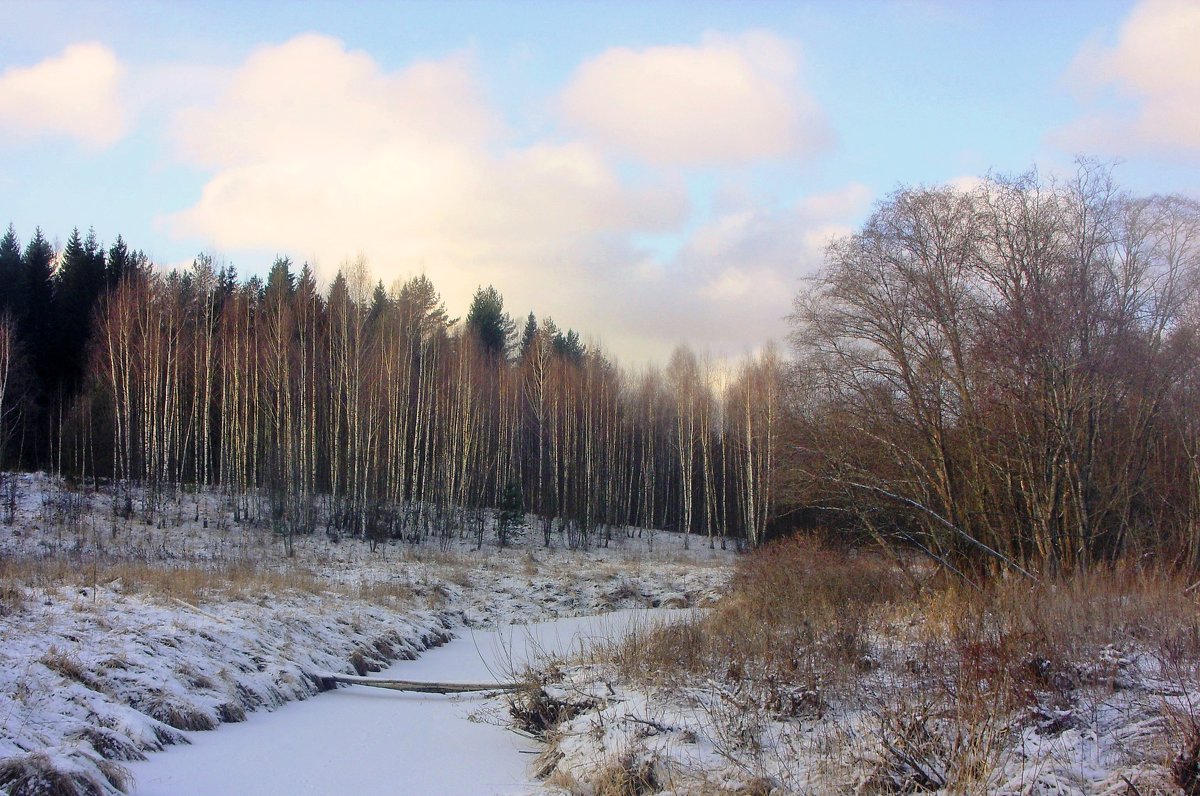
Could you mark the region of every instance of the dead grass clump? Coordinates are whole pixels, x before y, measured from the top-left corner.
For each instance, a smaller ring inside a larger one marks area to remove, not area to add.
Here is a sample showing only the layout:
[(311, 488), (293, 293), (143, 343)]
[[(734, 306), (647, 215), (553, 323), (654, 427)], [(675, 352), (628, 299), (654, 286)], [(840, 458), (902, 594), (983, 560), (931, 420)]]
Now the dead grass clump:
[(573, 700), (560, 699), (550, 695), (541, 686), (533, 685), (511, 693), (508, 698), (509, 712), (519, 730), (541, 740), (545, 740), (555, 732), (560, 724), (597, 707), (596, 701), (588, 698)]
[(615, 605), (630, 601), (641, 601), (643, 597), (641, 590), (635, 584), (628, 580), (623, 579), (614, 587), (605, 594), (605, 598), (610, 602)]
[(362, 676), (381, 671), (386, 665), (387, 660), (381, 660), (379, 656), (369, 649), (361, 648), (353, 651), (350, 656), (349, 661), (357, 675)]
[(15, 614), (23, 608), (25, 603), (25, 596), (22, 590), (13, 586), (5, 584), (0, 586), (0, 617), (5, 617)]
[(972, 624), (995, 634), (1017, 634), (1041, 640), (1052, 650), (1061, 652), (1063, 657), (1078, 659), (1095, 653), (1106, 645), (1132, 642), (1141, 647), (1168, 650), (1182, 658), (1194, 658), (1200, 654), (1200, 616), (1195, 598), (1186, 595), (1187, 579), (1162, 568), (1141, 568), (1124, 563), (1037, 584), (1005, 577), (988, 583), (980, 595), (946, 589), (930, 607), (930, 617), (947, 616), (951, 622)]
[(131, 761), (140, 761), (146, 759), (146, 755), (124, 736), (106, 727), (88, 726), (78, 732), (75, 737), (90, 744), (97, 754), (108, 760)]
[(246, 713), (244, 708), (239, 704), (235, 702), (226, 702), (217, 706), (217, 710), (218, 718), (221, 723), (239, 723), (246, 720)]
[[(44, 557), (7, 557), (0, 561), (0, 581), (6, 584), (25, 584), (35, 588), (90, 587), (94, 584), (112, 584), (125, 593), (145, 594), (182, 600), (196, 605), (217, 598), (253, 599), (269, 593), (294, 592), (324, 594), (329, 587), (308, 571), (295, 567), (277, 570), (249, 561), (213, 563), (211, 567), (192, 566), (170, 561), (91, 560), (81, 563), (78, 557), (63, 554)], [(6, 598), (0, 592), (0, 615), (5, 610)], [(5, 590), (21, 595), (12, 585), (6, 585)], [(13, 604), (13, 610), (20, 606), (15, 597), (7, 600)]]
[(688, 608), (691, 603), (690, 597), (684, 593), (670, 593), (658, 598), (654, 598), (651, 603), (651, 607), (657, 608), (676, 609), (681, 609)]
[(98, 755), (107, 760), (146, 760), (145, 754), (126, 737), (103, 726), (87, 726), (72, 736), (75, 740), (88, 742)]
[(396, 580), (390, 580), (361, 586), (353, 596), (368, 602), (395, 608), (411, 603), (415, 598), (415, 593), (407, 582)]
[(1172, 763), (1171, 774), (1174, 781), (1181, 789), (1185, 796), (1200, 796), (1200, 727), (1193, 722), (1187, 735), (1184, 746)]
[(877, 746), (872, 757), (863, 761), (866, 775), (862, 790), (867, 793), (892, 794), (942, 790), (947, 786), (947, 760), (949, 753), (948, 745), (930, 725), (930, 716), (904, 712), (897, 714), (882, 714), (878, 717)]
[(830, 547), (815, 538), (797, 535), (772, 543), (740, 561), (732, 583), (733, 591), (755, 605), (761, 620), (772, 624), (789, 625), (825, 618), (831, 613), (841, 613), (851, 606), (867, 607), (896, 601), (907, 594), (893, 564), (873, 552), (847, 551)]
[(953, 793), (984, 792), (987, 781), (1009, 739), (1008, 717), (1002, 711), (981, 709), (967, 701), (968, 709), (935, 692), (868, 709), (874, 720), (874, 734), (869, 751), (861, 760), (864, 771), (863, 790), (869, 793), (905, 793), (948, 790)]
[(102, 568), (99, 578), (102, 582), (120, 581), (124, 591), (159, 595), (199, 604), (217, 597), (252, 599), (268, 593), (295, 592), (321, 594), (328, 588), (311, 574), (296, 568), (278, 571), (257, 566), (249, 562), (225, 563), (211, 570), (197, 567), (174, 567), (140, 563), (120, 562)]
[(151, 697), (145, 704), (137, 707), (151, 717), (175, 729), (189, 731), (206, 731), (215, 729), (218, 723), (215, 717), (168, 693), (161, 692)]
[(713, 646), (714, 640), (704, 620), (695, 616), (663, 626), (632, 630), (619, 644), (600, 649), (599, 654), (606, 663), (613, 665), (622, 677), (639, 682), (655, 681), (667, 676), (705, 673), (710, 669), (714, 655)]
[(209, 676), (202, 672), (198, 672), (189, 664), (185, 662), (175, 666), (176, 673), (193, 688), (199, 690), (213, 690), (217, 688), (217, 685)]
[(49, 649), (39, 660), (47, 668), (69, 679), (88, 685), (91, 678), (87, 675), (81, 662), (76, 658), (52, 645)]
[(1200, 655), (1200, 617), (1195, 600), (1186, 596), (1187, 581), (1170, 571), (1117, 565), (1038, 584), (1008, 578), (991, 581), (979, 593), (950, 587), (935, 593), (922, 608), (923, 635), (938, 646), (947, 640), (950, 648), (940, 652), (944, 660), (957, 668), (956, 680), (994, 705), (999, 687), (1007, 688), (1008, 708), (1032, 704), (1048, 696), (1063, 702), (1080, 686), (1104, 686), (1116, 691), (1127, 686), (1133, 662), (1125, 652), (1149, 651), (1169, 668), (1191, 665)]
[(656, 793), (661, 789), (654, 764), (651, 760), (640, 760), (632, 755), (627, 754), (607, 765), (596, 774), (591, 782), (592, 792), (596, 796), (643, 796)]
[(0, 760), (0, 786), (11, 796), (105, 796), (114, 791), (125, 792), (133, 781), (126, 769), (110, 761), (86, 759), (80, 762), (63, 760), (57, 761), (45, 754), (35, 753)]

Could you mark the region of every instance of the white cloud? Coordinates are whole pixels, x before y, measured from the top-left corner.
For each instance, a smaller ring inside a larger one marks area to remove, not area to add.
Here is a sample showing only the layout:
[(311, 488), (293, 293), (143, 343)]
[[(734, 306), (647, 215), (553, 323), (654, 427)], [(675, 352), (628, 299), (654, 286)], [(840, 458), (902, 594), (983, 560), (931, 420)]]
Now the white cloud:
[(586, 300), (593, 285), (614, 277), (616, 253), (610, 240), (637, 231), (656, 232), (682, 225), (688, 208), (682, 184), (645, 188), (628, 187), (594, 146), (579, 142), (508, 145), (504, 125), (479, 93), (466, 55), (418, 63), (394, 72), (383, 71), (370, 57), (323, 36), (309, 35), (255, 51), (234, 73), (216, 102), (180, 111), (172, 127), (180, 156), (212, 173), (195, 205), (165, 219), (175, 235), (199, 238), (203, 245), (225, 251), (287, 252), (316, 262), (326, 278), (346, 256), (362, 251), (375, 275), (385, 282), (427, 272), (456, 312), (463, 309), (477, 285), (492, 283), (502, 291), (512, 312), (535, 310), (565, 317)]
[(375, 276), (386, 283), (424, 271), (441, 291), (453, 314), (462, 314), (477, 285), (495, 284), (514, 316), (532, 310), (600, 340), (626, 363), (665, 358), (681, 339), (723, 355), (750, 350), (787, 330), (783, 321), (802, 272), (819, 262), (827, 236), (851, 220), (869, 197), (861, 186), (807, 198), (786, 209), (765, 209), (750, 195), (729, 201), (672, 256), (656, 257), (635, 243), (643, 235), (667, 240), (681, 232), (691, 210), (681, 176), (662, 176), (654, 183), (630, 182), (595, 142), (538, 140), (518, 144), (478, 89), (470, 56), (455, 55), (390, 71), (333, 39), (311, 35), (257, 50), (232, 72), (217, 97), (177, 113), (172, 129), (179, 157), (211, 174), (196, 203), (164, 220), (173, 231), (216, 251), (282, 253), (315, 262), (326, 279), (346, 257), (363, 252)]
[(1090, 43), (1081, 50), (1067, 75), (1073, 87), (1092, 102), (1086, 114), (1056, 136), (1063, 144), (1076, 148), (1098, 148), (1117, 153), (1165, 150), (1200, 152), (1200, 31), (1200, 5), (1192, 0), (1142, 0), (1124, 21), (1113, 44)]
[(661, 46), (635, 50), (615, 47), (582, 64), (561, 96), (561, 110), (568, 124), (606, 146), (654, 164), (696, 166), (745, 164), (757, 160), (810, 155), (827, 145), (830, 135), (823, 113), (801, 83), (799, 59), (794, 48), (772, 33), (756, 32), (735, 37), (709, 35), (697, 46)]
[(47, 135), (73, 138), (88, 146), (100, 148), (112, 145), (126, 133), (128, 121), (120, 90), (125, 68), (111, 49), (99, 43), (80, 43), (67, 46), (62, 53), (27, 67), (11, 67), (0, 74), (0, 133), (19, 139), (33, 139)]

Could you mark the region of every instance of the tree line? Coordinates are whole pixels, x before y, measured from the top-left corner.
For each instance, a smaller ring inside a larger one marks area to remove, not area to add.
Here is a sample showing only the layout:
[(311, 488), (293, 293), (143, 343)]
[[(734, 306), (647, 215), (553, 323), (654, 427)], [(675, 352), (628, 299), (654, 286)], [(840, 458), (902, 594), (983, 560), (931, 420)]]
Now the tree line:
[(465, 319), (451, 319), (431, 280), (421, 275), (385, 288), (361, 259), (343, 264), (327, 288), (321, 289), (311, 268), (279, 257), (264, 278), (239, 279), (235, 270), (202, 255), (186, 270), (157, 270), (119, 239), (106, 253), (91, 234), (74, 234), (60, 253), (37, 230), (23, 250), (11, 225), (0, 247), (5, 278), (0, 284), (0, 401), (3, 465), (51, 469), (74, 477), (111, 479), (118, 491), (117, 511), (155, 517), (164, 496), (186, 489), (216, 489), (226, 496), (236, 519), (267, 523), (287, 539), (319, 531), (378, 540), (483, 535), (496, 515), (502, 544), (522, 511), (533, 512), (544, 543), (557, 538), (574, 547), (607, 542), (617, 527), (667, 528), (702, 535), (709, 544), (761, 540), (773, 515), (772, 462), (777, 446), (784, 368), (773, 348), (725, 374), (680, 347), (665, 368), (626, 372), (595, 346), (585, 346), (577, 333), (529, 313), (519, 332), (494, 286), (478, 289)]
[(310, 268), (277, 258), (265, 279), (246, 278), (202, 255), (187, 270), (161, 271), (119, 239), (107, 250), (76, 231), (60, 253), (37, 230), (23, 250), (12, 227), (0, 242), (0, 454), (5, 464), (113, 480), (123, 492), (123, 511), (155, 512), (162, 495), (183, 488), (218, 489), (238, 517), (269, 523), (287, 538), (319, 530), (373, 539), (447, 537), (495, 528), (503, 543), (525, 511), (538, 517), (533, 533), (578, 546), (606, 541), (618, 527), (664, 528), (757, 545), (774, 532), (801, 527), (918, 550), (965, 579), (981, 572), (1057, 573), (1129, 556), (1154, 556), (1196, 569), (1200, 556), (1200, 203), (1180, 196), (1137, 196), (1119, 188), (1106, 166), (1082, 161), (1074, 179), (990, 176), (971, 189), (906, 186), (880, 202), (860, 230), (830, 243), (823, 268), (799, 290), (791, 320), (791, 357), (770, 346), (734, 367), (718, 367), (681, 346), (663, 368), (623, 369), (599, 348), (531, 312), (518, 326), (494, 286), (478, 290), (464, 319), (451, 318), (432, 282), (422, 275), (384, 288), (361, 259), (345, 263), (325, 289)]
[(981, 570), (1053, 573), (1078, 570), (1121, 557), (1154, 557), (1196, 568), (1200, 560), (1200, 203), (1180, 196), (1136, 196), (1118, 188), (1106, 166), (1083, 161), (1073, 180), (1045, 179), (1036, 174), (988, 178), (973, 189), (903, 188), (879, 204), (861, 230), (830, 245), (824, 267), (797, 298), (792, 319), (796, 357), (782, 475), (796, 504), (815, 508), (827, 526), (861, 529), (886, 543), (915, 547), (965, 577)]

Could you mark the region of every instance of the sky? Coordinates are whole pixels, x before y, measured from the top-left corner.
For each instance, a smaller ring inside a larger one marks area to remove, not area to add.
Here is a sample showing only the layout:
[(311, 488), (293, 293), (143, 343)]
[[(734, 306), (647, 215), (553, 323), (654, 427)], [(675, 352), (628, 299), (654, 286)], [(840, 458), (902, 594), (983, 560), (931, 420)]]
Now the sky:
[(425, 273), (440, 291), (452, 315), (464, 315), (476, 288), (494, 284), (512, 315), (550, 317), (627, 363), (663, 362), (681, 342), (718, 359), (742, 356), (785, 337), (792, 299), (818, 268), (830, 238), (851, 233), (893, 190), (910, 185), (964, 185), (986, 173), (1069, 175), (1079, 155), (1112, 161), (1117, 181), (1133, 192), (1200, 195), (1200, 7), (1196, 0), (1105, 0), (893, 2), (365, 2), (5, 2), (0, 7), (0, 224), (11, 222), (24, 243), (38, 226), (61, 247), (75, 226), (108, 244), (119, 234), (163, 267), (187, 267), (200, 252), (260, 276), (280, 254), (312, 265), (326, 283), (342, 264), (362, 257), (385, 286)]

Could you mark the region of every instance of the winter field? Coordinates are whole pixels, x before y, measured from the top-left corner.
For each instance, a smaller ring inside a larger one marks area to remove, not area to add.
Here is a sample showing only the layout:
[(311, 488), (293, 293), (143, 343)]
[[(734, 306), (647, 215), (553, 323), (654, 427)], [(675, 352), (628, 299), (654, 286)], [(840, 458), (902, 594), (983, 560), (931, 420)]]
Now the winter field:
[[(153, 524), (114, 516), (111, 496), (71, 488), (47, 476), (15, 475), (11, 522), (0, 525), (0, 784), (9, 794), (155, 792), (139, 786), (138, 762), (151, 753), (196, 739), (196, 733), (319, 694), (321, 673), (370, 674), (475, 629), (655, 606), (679, 608), (713, 603), (727, 582), (733, 554), (693, 541), (687, 550), (677, 535), (631, 530), (616, 533), (608, 549), (544, 549), (531, 533), (516, 546), (501, 550), (488, 542), (478, 551), (472, 538), (425, 546), (386, 543), (373, 551), (366, 542), (317, 536), (297, 539), (292, 558), (268, 530), (234, 525), (219, 496), (178, 495)], [(431, 770), (453, 770), (458, 764), (447, 759), (428, 761)], [(480, 658), (473, 644), (459, 657)], [(548, 650), (565, 655), (571, 643)], [(447, 748), (447, 758), (466, 750)]]
[[(1194, 794), (1200, 792), (1200, 632), (1195, 587), (1160, 570), (1115, 569), (1046, 584), (1002, 578), (977, 590), (948, 583), (918, 560), (870, 551), (835, 551), (803, 539), (744, 557), (669, 533), (619, 529), (607, 547), (569, 551), (558, 537), (549, 549), (531, 532), (506, 549), (471, 538), (377, 545), (319, 535), (297, 538), (293, 557), (268, 529), (236, 525), (219, 495), (178, 494), (148, 523), (114, 514), (112, 498), (38, 475), (20, 475), (0, 512), (0, 577), (0, 781), (8, 794), (396, 793), (735, 794), (822, 793)], [(324, 675), (335, 673), (442, 682), (520, 682), (514, 694), (426, 695), (347, 686), (325, 693)]]

